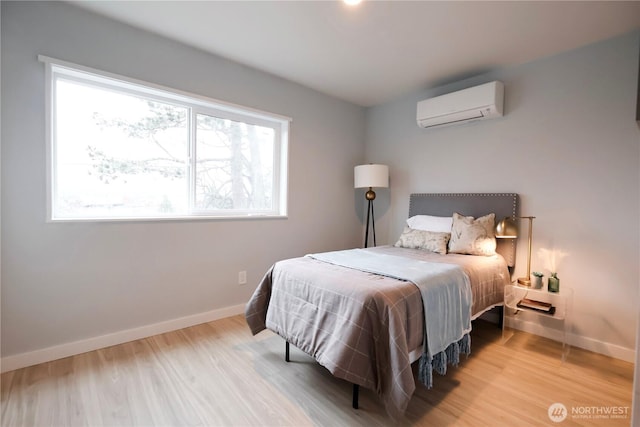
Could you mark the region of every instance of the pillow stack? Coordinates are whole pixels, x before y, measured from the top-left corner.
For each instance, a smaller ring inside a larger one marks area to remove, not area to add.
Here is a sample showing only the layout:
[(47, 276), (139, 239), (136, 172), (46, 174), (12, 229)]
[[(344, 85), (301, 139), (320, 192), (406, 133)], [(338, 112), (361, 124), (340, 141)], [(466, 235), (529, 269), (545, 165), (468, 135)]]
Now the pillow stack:
[(453, 217), (441, 217), (425, 215), (418, 215), (412, 217), (407, 220), (407, 225), (399, 239), (394, 246), (415, 249), (420, 249), (442, 254), (446, 254), (451, 232)]
[(451, 253), (489, 256), (495, 254), (496, 244), (494, 229), (495, 225), (495, 214), (491, 213), (476, 219), (470, 216), (464, 216), (454, 212), (453, 217), (441, 217), (426, 215), (419, 215), (409, 218), (403, 232), (394, 246), (399, 247), (425, 250), (441, 254)]

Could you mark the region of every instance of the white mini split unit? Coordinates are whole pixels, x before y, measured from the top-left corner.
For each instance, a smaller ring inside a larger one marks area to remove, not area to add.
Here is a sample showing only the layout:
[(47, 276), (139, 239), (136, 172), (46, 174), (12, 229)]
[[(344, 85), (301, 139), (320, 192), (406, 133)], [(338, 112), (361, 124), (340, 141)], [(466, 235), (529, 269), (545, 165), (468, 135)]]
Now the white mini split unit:
[(498, 81), (488, 83), (417, 102), (417, 122), (419, 127), (426, 128), (464, 123), (472, 121), (503, 116), (504, 85)]

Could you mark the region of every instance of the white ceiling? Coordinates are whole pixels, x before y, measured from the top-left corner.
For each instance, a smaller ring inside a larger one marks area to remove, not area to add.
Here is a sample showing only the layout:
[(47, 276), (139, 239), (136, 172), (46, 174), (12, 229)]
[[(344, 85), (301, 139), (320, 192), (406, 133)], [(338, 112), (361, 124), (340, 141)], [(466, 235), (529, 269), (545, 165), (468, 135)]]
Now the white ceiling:
[(621, 2), (559, 1), (470, 2), (408, 1), (365, 1), (354, 8), (337, 1), (237, 1), (73, 1), (78, 5), (104, 15), (293, 81), (362, 106), (376, 105), (413, 91), (433, 87), (501, 67), (523, 63), (629, 32), (640, 27), (640, 1)]

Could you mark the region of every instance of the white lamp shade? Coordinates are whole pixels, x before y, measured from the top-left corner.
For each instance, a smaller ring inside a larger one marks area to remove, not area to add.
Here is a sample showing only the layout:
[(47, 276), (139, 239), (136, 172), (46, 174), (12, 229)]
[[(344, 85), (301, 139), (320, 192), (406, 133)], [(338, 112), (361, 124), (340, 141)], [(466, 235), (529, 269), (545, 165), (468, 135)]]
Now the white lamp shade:
[(387, 165), (372, 164), (360, 165), (354, 168), (354, 188), (367, 188), (372, 187), (385, 188), (389, 187), (389, 170)]

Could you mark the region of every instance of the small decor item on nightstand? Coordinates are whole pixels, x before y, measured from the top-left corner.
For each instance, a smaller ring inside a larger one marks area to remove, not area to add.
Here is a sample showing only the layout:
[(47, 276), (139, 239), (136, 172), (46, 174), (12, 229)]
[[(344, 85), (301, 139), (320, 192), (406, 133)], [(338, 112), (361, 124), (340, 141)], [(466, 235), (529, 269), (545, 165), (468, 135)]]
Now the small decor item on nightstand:
[(559, 291), (559, 278), (557, 277), (557, 273), (553, 273), (552, 272), (548, 280), (548, 291), (551, 292), (558, 293)]
[(543, 273), (537, 272), (533, 272), (532, 274), (532, 278), (531, 287), (537, 289), (542, 289), (543, 285)]
[(549, 249), (541, 248), (539, 251), (540, 258), (543, 260), (544, 266), (546, 268), (551, 272), (552, 272), (548, 280), (548, 292), (559, 293), (559, 279), (557, 276), (558, 267), (562, 259), (568, 255), (567, 253), (562, 251), (558, 249)]

